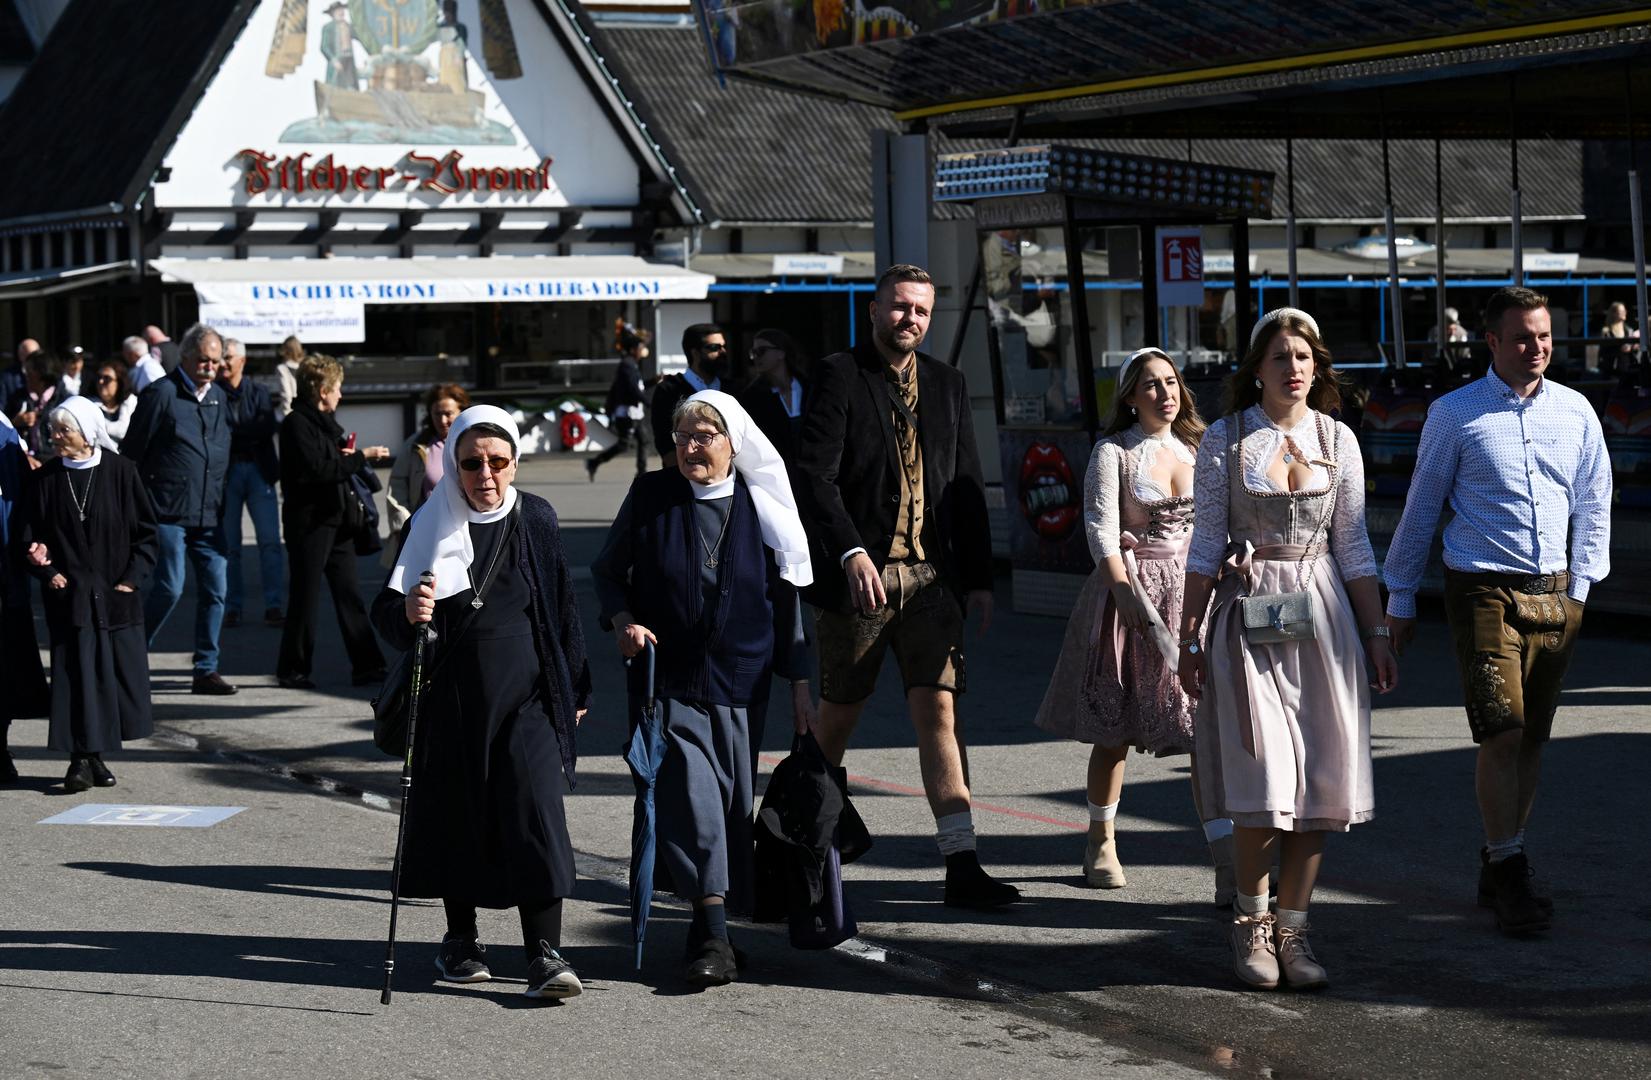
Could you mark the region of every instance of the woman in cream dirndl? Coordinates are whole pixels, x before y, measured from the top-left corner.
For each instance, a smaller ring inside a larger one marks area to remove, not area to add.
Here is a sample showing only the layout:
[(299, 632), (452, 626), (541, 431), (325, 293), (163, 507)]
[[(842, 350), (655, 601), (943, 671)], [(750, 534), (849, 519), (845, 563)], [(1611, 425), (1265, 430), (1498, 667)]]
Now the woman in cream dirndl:
[[(1171, 358), (1158, 348), (1134, 352), (1119, 372), (1113, 412), (1092, 454), (1085, 480), (1085, 533), (1096, 568), (1082, 590), (1052, 678), (1036, 720), (1040, 729), (1092, 745), (1087, 782), (1089, 833), (1082, 868), (1088, 886), (1116, 889), (1128, 883), (1117, 854), (1114, 827), (1130, 748), (1162, 756), (1192, 751), (1194, 709), (1175, 676), (1176, 651), (1170, 629), (1180, 618), (1186, 548), (1191, 537), (1195, 456), (1205, 425)], [(1232, 903), (1231, 823), (1217, 820), (1204, 824), (1217, 870), (1217, 904)]]
[[(1397, 684), (1398, 669), (1383, 620), (1375, 560), (1366, 530), (1363, 465), (1354, 433), (1326, 413), (1340, 404), (1336, 375), (1313, 318), (1288, 307), (1268, 313), (1255, 327), (1249, 348), (1228, 386), (1226, 415), (1209, 426), (1197, 462), (1194, 526), (1180, 627), (1180, 678), (1188, 693), (1197, 696), (1198, 779), (1206, 806), (1233, 819), (1237, 894), (1230, 931), (1236, 976), (1251, 988), (1317, 989), (1329, 982), (1308, 941), (1307, 913), (1327, 834), (1373, 817), (1370, 687), (1385, 693)], [(1268, 910), (1268, 882), (1275, 846), (1281, 847), (1276, 914)], [(1367, 684), (1367, 659), (1376, 677)]]

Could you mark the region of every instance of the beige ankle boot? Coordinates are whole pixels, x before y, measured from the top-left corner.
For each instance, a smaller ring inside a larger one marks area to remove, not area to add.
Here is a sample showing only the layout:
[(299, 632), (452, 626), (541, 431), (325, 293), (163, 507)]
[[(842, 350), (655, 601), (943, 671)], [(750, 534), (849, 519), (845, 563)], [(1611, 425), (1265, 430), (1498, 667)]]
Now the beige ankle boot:
[(1275, 920), (1271, 913), (1265, 912), (1255, 915), (1244, 915), (1235, 912), (1230, 924), (1229, 935), (1234, 958), (1234, 971), (1239, 980), (1249, 987), (1270, 990), (1278, 988), (1280, 976), (1280, 963), (1274, 940)]
[(1329, 983), (1326, 969), (1317, 961), (1308, 938), (1309, 926), (1304, 925), (1297, 927), (1276, 926), (1275, 930), (1276, 952), (1281, 978), (1290, 988), (1298, 990), (1315, 990), (1327, 987)]
[(1234, 863), (1234, 847), (1231, 835), (1208, 843), (1215, 874), (1214, 902), (1217, 907), (1230, 908), (1235, 900), (1237, 893)]
[(1127, 885), (1127, 879), (1117, 856), (1115, 837), (1115, 821), (1091, 822), (1083, 865), (1084, 876), (1088, 886), (1096, 888), (1120, 888)]

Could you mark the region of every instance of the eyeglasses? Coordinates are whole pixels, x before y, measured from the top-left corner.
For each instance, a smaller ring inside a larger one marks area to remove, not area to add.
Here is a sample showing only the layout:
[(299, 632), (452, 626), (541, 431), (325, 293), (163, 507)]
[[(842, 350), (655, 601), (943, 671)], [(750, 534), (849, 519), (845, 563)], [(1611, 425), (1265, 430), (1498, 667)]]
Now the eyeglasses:
[(710, 344), (701, 344), (701, 351), (708, 353), (724, 352), (728, 351), (728, 347), (726, 343), (714, 343)]
[(485, 463), (493, 473), (503, 472), (514, 464), (512, 459), (500, 456), (484, 458), (479, 457), (467, 458), (458, 462), (459, 467), (466, 472), (478, 472)]
[(769, 345), (756, 345), (750, 350), (749, 357), (754, 360), (758, 358), (770, 351), (780, 351), (777, 346)]
[(673, 432), (673, 439), (676, 446), (680, 448), (709, 448), (717, 438), (723, 437), (721, 432), (701, 433), (686, 432), (678, 430)]
[(118, 381), (114, 376), (106, 375), (101, 375), (97, 380), (97, 385), (113, 384)]

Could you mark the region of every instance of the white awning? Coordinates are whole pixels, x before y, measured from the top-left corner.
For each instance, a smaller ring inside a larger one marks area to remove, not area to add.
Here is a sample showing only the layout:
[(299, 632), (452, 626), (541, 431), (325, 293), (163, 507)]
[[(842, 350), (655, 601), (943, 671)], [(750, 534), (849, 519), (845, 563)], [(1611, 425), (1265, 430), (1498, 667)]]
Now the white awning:
[(202, 304), (276, 304), (327, 309), (342, 304), (376, 304), (630, 300), (703, 300), (715, 277), (673, 265), (651, 263), (637, 256), (592, 255), (588, 256), (498, 256), (485, 258), (435, 257), (395, 258), (251, 259), (239, 260), (162, 257), (149, 262), (166, 280), (193, 284)]
[(67, 269), (55, 269), (24, 271), (0, 275), (0, 299), (21, 299), (43, 297), (118, 278), (132, 272), (133, 262), (121, 261)]

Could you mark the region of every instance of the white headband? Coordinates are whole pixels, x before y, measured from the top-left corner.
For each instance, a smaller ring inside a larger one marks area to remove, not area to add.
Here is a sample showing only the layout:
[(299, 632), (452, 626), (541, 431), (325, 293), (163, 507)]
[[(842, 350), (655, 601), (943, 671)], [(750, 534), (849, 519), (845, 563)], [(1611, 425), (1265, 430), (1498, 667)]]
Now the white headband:
[(1264, 328), (1287, 317), (1295, 318), (1305, 324), (1316, 337), (1322, 338), (1318, 325), (1311, 315), (1297, 308), (1283, 307), (1272, 310), (1259, 319), (1252, 330), (1250, 348), (1254, 347)]
[(1120, 368), (1116, 380), (1116, 385), (1122, 387), (1134, 366), (1149, 356), (1159, 356), (1174, 365), (1173, 359), (1163, 350), (1157, 347), (1144, 347), (1132, 353)]

